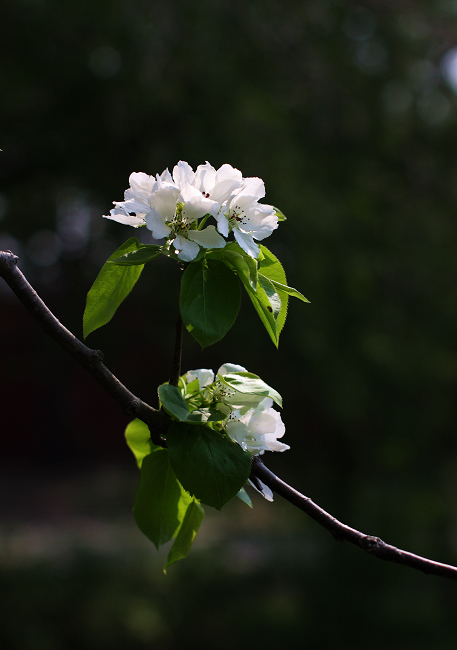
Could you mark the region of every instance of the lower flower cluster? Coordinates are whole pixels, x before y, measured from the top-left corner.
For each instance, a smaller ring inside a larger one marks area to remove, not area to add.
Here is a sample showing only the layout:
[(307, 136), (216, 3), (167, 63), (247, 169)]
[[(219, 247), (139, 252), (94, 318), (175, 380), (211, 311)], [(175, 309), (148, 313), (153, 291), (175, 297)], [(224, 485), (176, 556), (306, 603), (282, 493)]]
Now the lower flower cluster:
[(278, 441), (285, 434), (285, 428), (279, 412), (273, 408), (273, 398), (268, 394), (279, 395), (255, 375), (249, 372), (242, 366), (227, 363), (221, 366), (215, 376), (212, 370), (206, 369), (189, 370), (184, 377), (187, 385), (193, 391), (187, 394), (191, 400), (197, 394), (201, 395), (202, 401), (217, 405), (218, 409), (226, 412), (227, 416), (225, 427), (225, 432), (245, 450), (254, 455), (262, 454), (266, 451), (284, 451), (290, 449), (288, 445)]
[[(244, 367), (234, 364), (226, 363), (219, 368), (216, 375), (209, 369), (199, 369), (188, 371), (181, 379), (183, 391), (186, 399), (196, 408), (213, 408), (226, 416), (221, 425), (224, 432), (244, 450), (254, 455), (260, 455), (267, 451), (287, 451), (290, 447), (278, 440), (285, 434), (285, 427), (279, 412), (272, 407), (273, 403), (282, 404), (281, 396), (257, 376), (247, 371)], [(248, 482), (269, 501), (273, 501), (273, 494), (270, 488), (258, 479)]]

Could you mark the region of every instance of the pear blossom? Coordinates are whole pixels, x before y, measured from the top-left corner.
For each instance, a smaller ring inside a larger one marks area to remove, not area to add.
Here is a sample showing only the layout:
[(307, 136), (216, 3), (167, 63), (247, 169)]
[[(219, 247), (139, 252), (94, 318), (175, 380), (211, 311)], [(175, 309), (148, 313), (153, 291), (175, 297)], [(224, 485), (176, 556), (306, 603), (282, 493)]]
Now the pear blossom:
[[(223, 382), (222, 378), (227, 375), (234, 375), (248, 372), (245, 367), (235, 364), (225, 363), (217, 370), (216, 377), (212, 370), (205, 368), (187, 371), (185, 378), (187, 385), (198, 379), (199, 393), (205, 389), (203, 400), (209, 400), (213, 405), (217, 405), (217, 410), (226, 416), (221, 422), (222, 428), (230, 438), (239, 444), (243, 450), (255, 455), (260, 455), (267, 451), (284, 451), (291, 448), (278, 440), (285, 434), (285, 426), (278, 411), (272, 408), (273, 400), (269, 397), (252, 393), (242, 393)], [(273, 501), (273, 494), (270, 488), (254, 476), (249, 482), (266, 500)], [(192, 389), (189, 395), (195, 395), (196, 391)]]
[[(263, 400), (265, 396), (251, 392), (242, 392), (228, 386), (219, 380), (216, 385), (220, 401), (228, 405), (232, 411), (236, 410), (243, 414), (248, 410), (254, 408)], [(228, 374), (249, 372), (244, 367), (234, 364), (226, 363), (219, 368), (217, 375), (223, 376)]]
[(217, 216), (218, 230), (223, 236), (227, 237), (229, 232), (233, 232), (235, 239), (243, 250), (254, 259), (259, 257), (259, 248), (254, 239), (260, 241), (269, 236), (278, 226), (278, 218), (274, 209), (271, 205), (262, 204), (257, 201), (265, 196), (265, 189), (263, 181), (255, 177), (243, 179), (243, 186), (235, 192), (225, 204)]
[(232, 193), (237, 189), (243, 187), (243, 178), (241, 172), (228, 164), (224, 164), (217, 170), (206, 161), (205, 165), (198, 165), (192, 184), (206, 197), (218, 203), (220, 206), (231, 197)]
[(238, 409), (232, 412), (226, 427), (227, 434), (241, 446), (243, 450), (248, 451), (254, 455), (258, 454), (262, 454), (266, 451), (285, 451), (291, 447), (277, 440), (284, 435), (285, 428), (280, 415), (275, 409), (271, 408), (273, 402), (271, 398), (264, 398), (255, 408), (251, 408), (242, 415)]
[(155, 239), (168, 238), (177, 252), (178, 258), (184, 261), (192, 261), (198, 255), (200, 248), (223, 248), (226, 242), (212, 224), (201, 230), (195, 228), (195, 222), (206, 215), (216, 215), (220, 209), (222, 202), (229, 198), (233, 190), (242, 184), (242, 173), (225, 164), (217, 171), (208, 163), (200, 166), (195, 173), (187, 162), (181, 161), (173, 168), (173, 176), (166, 170), (155, 178), (142, 172), (136, 172), (130, 175), (130, 186), (125, 193), (123, 202), (115, 202), (115, 206), (106, 217), (124, 224), (137, 227), (146, 225)]
[[(167, 248), (172, 245), (178, 258), (186, 262), (194, 260), (202, 248), (210, 249), (223, 248), (227, 242), (223, 239), (233, 232), (235, 239), (244, 251), (255, 259), (259, 256), (259, 248), (254, 239), (259, 241), (270, 235), (279, 223), (273, 207), (258, 202), (265, 194), (264, 182), (258, 178), (244, 178), (239, 170), (226, 163), (217, 170), (207, 162), (194, 170), (186, 161), (180, 161), (173, 169), (172, 175), (167, 168), (161, 175), (151, 176), (142, 172), (133, 172), (129, 178), (130, 187), (124, 192), (124, 201), (114, 202), (115, 207), (104, 217), (132, 227), (146, 226), (151, 232), (154, 239), (167, 239)], [(218, 226), (205, 224), (209, 217), (215, 218)]]
[(227, 242), (217, 232), (215, 226), (211, 225), (201, 230), (194, 229), (194, 222), (217, 209), (217, 203), (205, 197), (196, 189), (178, 176), (180, 186), (173, 184), (167, 184), (160, 188), (149, 197), (150, 211), (145, 217), (147, 227), (154, 233), (161, 232), (167, 230), (166, 234), (162, 235), (169, 238), (178, 254), (178, 258), (184, 261), (192, 261), (198, 254), (201, 246), (205, 248), (223, 248)]
[(198, 380), (199, 386), (200, 391), (205, 387), (209, 385), (214, 382), (214, 374), (212, 370), (208, 369), (198, 369), (186, 372), (186, 379), (187, 383), (190, 383), (196, 379)]
[[(166, 169), (161, 176), (157, 175), (156, 177), (150, 176), (142, 172), (134, 172), (130, 175), (129, 180), (130, 185), (124, 194), (124, 201), (120, 202), (114, 202), (115, 208), (110, 211), (110, 215), (106, 215), (103, 217), (128, 225), (135, 227), (146, 226), (145, 216), (150, 212), (149, 196), (165, 183), (173, 182), (171, 176)], [(163, 237), (155, 237), (159, 239)]]

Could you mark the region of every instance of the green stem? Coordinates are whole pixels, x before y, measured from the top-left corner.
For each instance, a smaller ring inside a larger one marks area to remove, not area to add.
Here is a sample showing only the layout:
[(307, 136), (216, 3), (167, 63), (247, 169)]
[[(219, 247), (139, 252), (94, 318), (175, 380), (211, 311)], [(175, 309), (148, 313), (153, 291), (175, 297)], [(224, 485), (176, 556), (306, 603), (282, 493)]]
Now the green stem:
[(197, 230), (201, 231), (206, 222), (209, 218), (211, 216), (210, 214), (206, 214), (200, 222), (198, 226)]
[(181, 372), (182, 344), (183, 340), (183, 323), (181, 315), (179, 315), (176, 327), (175, 347), (171, 374), (169, 384), (177, 387), (178, 385)]

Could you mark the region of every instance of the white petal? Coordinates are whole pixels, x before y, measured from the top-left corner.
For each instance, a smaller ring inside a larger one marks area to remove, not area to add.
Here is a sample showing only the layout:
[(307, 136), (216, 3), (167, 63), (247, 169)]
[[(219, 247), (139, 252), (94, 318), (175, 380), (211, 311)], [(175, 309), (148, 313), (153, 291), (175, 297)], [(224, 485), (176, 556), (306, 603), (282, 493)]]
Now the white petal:
[(136, 196), (123, 202), (114, 202), (115, 205), (122, 208), (125, 212), (129, 213), (144, 214), (149, 211), (149, 203), (145, 200), (140, 197)]
[(207, 161), (204, 165), (199, 165), (196, 170), (195, 178), (193, 184), (200, 192), (210, 193), (213, 188), (215, 183), (216, 171)]
[(255, 177), (243, 178), (243, 186), (238, 195), (245, 195), (255, 197), (257, 200), (265, 196), (265, 189), (264, 182), (259, 178)]
[(246, 368), (236, 364), (226, 363), (221, 366), (217, 372), (217, 374), (224, 375), (229, 373), (246, 372), (247, 372)]
[(125, 225), (129, 225), (135, 227), (141, 226), (145, 224), (145, 219), (141, 216), (134, 216), (130, 215), (124, 210), (120, 207), (116, 207), (110, 211), (110, 215), (103, 215), (103, 217), (120, 223)]
[[(273, 432), (274, 434), (276, 427), (276, 421), (274, 417), (267, 411), (262, 411), (258, 412), (255, 410), (251, 413), (249, 418), (248, 415), (242, 417), (249, 419), (249, 428), (253, 434), (255, 431), (255, 436), (266, 435)], [(283, 435), (284, 431), (280, 434)]]
[(255, 488), (265, 499), (271, 502), (273, 502), (273, 493), (271, 489), (263, 483), (260, 479), (256, 479), (261, 489), (260, 489), (249, 479), (248, 479), (251, 486)]
[(201, 246), (205, 248), (222, 248), (226, 245), (226, 241), (218, 234), (214, 226), (212, 225), (207, 227), (200, 231), (196, 230), (188, 230), (188, 238), (196, 242)]
[[(219, 204), (211, 200), (204, 197), (197, 190), (197, 195), (195, 195), (189, 200), (187, 200), (183, 207), (182, 216), (186, 223), (190, 223), (202, 217), (207, 214), (215, 214), (219, 208)], [(195, 191), (195, 188), (191, 188)]]
[(290, 446), (286, 444), (280, 442), (276, 440), (273, 440), (268, 442), (268, 449), (271, 451), (283, 452), (289, 450)]
[(221, 204), (225, 201), (229, 199), (233, 192), (242, 185), (242, 176), (240, 171), (227, 164), (223, 164), (217, 172), (215, 180), (214, 187), (210, 192), (210, 197)]
[(233, 232), (236, 240), (242, 249), (249, 255), (253, 258), (257, 259), (260, 251), (258, 245), (254, 241), (252, 235), (242, 232), (238, 229), (234, 229)]
[(129, 183), (133, 194), (138, 195), (145, 197), (156, 189), (157, 189), (157, 182), (155, 178), (142, 172), (133, 172), (129, 178)]
[(171, 228), (165, 223), (165, 219), (155, 208), (151, 208), (150, 212), (145, 215), (145, 219), (146, 223), (148, 229), (151, 230), (152, 234), (155, 239), (161, 239), (168, 236), (171, 232)]
[(192, 380), (198, 379), (199, 385), (200, 390), (214, 382), (214, 374), (212, 370), (208, 369), (198, 369), (186, 372), (186, 380), (189, 384)]
[(226, 426), (226, 431), (230, 438), (238, 443), (242, 447), (244, 451), (248, 450), (246, 443), (246, 439), (249, 434), (248, 427), (244, 423), (239, 420), (229, 420)]
[(195, 243), (180, 235), (179, 235), (173, 240), (173, 245), (176, 250), (180, 251), (178, 254), (178, 258), (184, 261), (188, 262), (193, 260), (198, 254), (199, 250), (199, 246)]
[(168, 169), (165, 169), (161, 175), (157, 175), (157, 179), (158, 183), (160, 181), (168, 183), (173, 184), (173, 179)]
[(181, 188), (184, 184), (191, 184), (195, 178), (195, 174), (192, 169), (192, 168), (187, 162), (183, 161), (179, 161), (177, 165), (173, 168), (173, 179), (175, 184)]
[(217, 183), (214, 188), (210, 194), (210, 196), (215, 202), (216, 200), (220, 205), (230, 198), (234, 191), (239, 187), (240, 183), (239, 181), (231, 179), (226, 179)]
[(256, 203), (255, 203), (250, 205), (250, 209), (245, 215), (243, 222), (240, 226), (241, 230), (248, 232), (257, 240), (262, 240), (269, 236), (278, 226), (278, 218), (272, 207)]
[(228, 164), (223, 164), (217, 171), (215, 184), (228, 179), (238, 182), (241, 184), (243, 181), (241, 172), (237, 169)]
[(150, 206), (156, 210), (167, 221), (171, 221), (173, 218), (176, 210), (176, 206), (179, 195), (179, 188), (173, 185), (165, 184), (152, 195), (150, 196), (149, 201)]
[(224, 211), (220, 211), (216, 218), (217, 220), (217, 228), (220, 233), (224, 236), (227, 237), (229, 233), (229, 223), (226, 217), (225, 216)]
[(191, 201), (191, 199), (202, 198), (202, 193), (192, 185), (188, 183), (183, 183), (180, 187), (180, 195), (181, 201), (186, 202)]

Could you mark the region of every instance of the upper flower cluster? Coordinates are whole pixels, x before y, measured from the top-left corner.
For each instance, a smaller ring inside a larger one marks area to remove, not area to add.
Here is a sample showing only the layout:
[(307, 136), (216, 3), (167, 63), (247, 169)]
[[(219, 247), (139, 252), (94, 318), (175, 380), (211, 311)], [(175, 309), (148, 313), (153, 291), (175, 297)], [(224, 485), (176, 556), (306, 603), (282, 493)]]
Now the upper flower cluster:
[[(242, 249), (253, 258), (259, 257), (259, 248), (254, 240), (260, 241), (269, 236), (278, 225), (278, 218), (273, 207), (259, 202), (265, 195), (264, 182), (257, 177), (243, 178), (241, 172), (228, 164), (224, 164), (217, 170), (208, 163), (198, 166), (195, 172), (187, 162), (181, 161), (174, 167), (172, 175), (167, 169), (160, 175), (152, 176), (136, 171), (129, 176), (130, 186), (125, 192), (123, 202), (114, 202), (115, 207), (105, 217), (133, 227), (146, 226), (155, 239), (167, 239), (173, 246), (179, 259), (190, 262), (198, 255), (200, 248), (223, 248), (226, 243), (225, 237), (231, 232)], [(213, 217), (218, 224), (205, 226), (209, 217)]]

